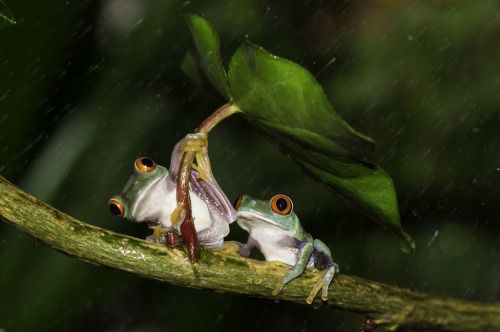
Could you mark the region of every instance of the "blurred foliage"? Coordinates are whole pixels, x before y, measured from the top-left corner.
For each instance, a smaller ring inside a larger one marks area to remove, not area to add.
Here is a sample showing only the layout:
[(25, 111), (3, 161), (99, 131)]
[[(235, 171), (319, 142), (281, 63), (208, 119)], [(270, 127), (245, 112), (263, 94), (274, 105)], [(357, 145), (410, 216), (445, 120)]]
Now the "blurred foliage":
[[(196, 87), (178, 68), (191, 40), (181, 14), (188, 11), (207, 17), (221, 36), (222, 54), (231, 54), (246, 38), (309, 69), (323, 86), (336, 111), (357, 130), (376, 139), (376, 160), (391, 176), (396, 184), (403, 226), (414, 237), (418, 249), (412, 257), (401, 253), (377, 226), (372, 226), (299, 170), (297, 166), (274, 149), (239, 117), (228, 118), (210, 134), (210, 155), (216, 179), (231, 199), (244, 193), (263, 198), (282, 192), (293, 198), (296, 210), (306, 229), (329, 245), (342, 272), (427, 292), (480, 301), (493, 301), (498, 298), (500, 275), (500, 226), (498, 208), (500, 166), (498, 130), (500, 123), (500, 45), (496, 42), (500, 31), (500, 4), (493, 0), (482, 0), (481, 6), (469, 1), (308, 1), (206, 1), (202, 2), (118, 0), (100, 1), (6, 1), (19, 24), (0, 31), (0, 174), (66, 213), (89, 223), (140, 237), (148, 235), (147, 227), (111, 217), (106, 205), (109, 196), (120, 191), (130, 174), (135, 157), (147, 155), (167, 166), (174, 144), (222, 103)], [(358, 330), (363, 317), (354, 314), (174, 287), (85, 264), (55, 252), (1, 222), (0, 235), (0, 328), (8, 331), (159, 330), (277, 330), (304, 331), (326, 328), (336, 331)], [(245, 237), (234, 224), (231, 238)]]
[(16, 23), (15, 19), (10, 11), (4, 3), (0, 0), (0, 29), (11, 25)]

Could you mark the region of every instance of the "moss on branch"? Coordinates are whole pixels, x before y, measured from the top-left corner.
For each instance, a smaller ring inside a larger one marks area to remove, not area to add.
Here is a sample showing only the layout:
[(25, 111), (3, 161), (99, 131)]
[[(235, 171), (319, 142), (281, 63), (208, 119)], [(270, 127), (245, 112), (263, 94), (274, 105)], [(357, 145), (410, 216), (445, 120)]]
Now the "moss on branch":
[[(170, 249), (162, 245), (120, 234), (81, 222), (38, 200), (15, 186), (0, 176), (0, 218), (7, 223), (32, 236), (52, 248), (83, 261), (134, 274), (138, 276), (157, 280), (187, 287), (208, 289), (235, 294), (274, 299), (271, 293), (277, 281), (277, 275), (286, 273), (288, 267), (284, 264), (270, 263), (228, 255), (215, 251), (203, 250), (197, 263), (191, 265), (185, 251), (178, 249)], [(338, 275), (334, 279), (330, 287), (328, 302), (323, 303), (318, 295), (313, 305), (331, 307), (361, 313), (368, 317), (377, 325), (382, 324), (389, 328), (452, 331), (500, 331), (500, 303), (480, 303), (415, 292), (352, 276)], [(276, 299), (306, 304), (305, 300), (315, 282), (316, 273), (308, 268), (303, 275), (286, 285)]]

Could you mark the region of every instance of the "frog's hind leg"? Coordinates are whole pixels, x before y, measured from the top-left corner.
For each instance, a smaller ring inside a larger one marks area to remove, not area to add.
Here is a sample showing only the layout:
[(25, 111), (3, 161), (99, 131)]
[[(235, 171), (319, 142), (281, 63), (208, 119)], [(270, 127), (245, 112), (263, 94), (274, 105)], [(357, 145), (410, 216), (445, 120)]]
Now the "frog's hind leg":
[(310, 258), (313, 252), (313, 243), (305, 241), (301, 243), (298, 254), (298, 259), (294, 266), (292, 267), (273, 291), (272, 294), (274, 296), (278, 295), (281, 290), (285, 284), (302, 274), (306, 268)]
[(178, 176), (180, 162), (183, 155), (187, 152), (195, 152), (196, 162), (191, 165), (192, 171), (191, 171), (189, 184), (191, 189), (203, 200), (209, 205), (218, 208), (209, 211), (211, 215), (219, 213), (229, 224), (237, 219), (237, 214), (232, 205), (221, 189), (213, 176), (210, 161), (208, 155), (208, 139), (206, 134), (198, 133), (196, 134), (189, 134), (176, 145), (173, 152), (169, 171), (176, 177)]
[(332, 261), (331, 253), (328, 247), (320, 240), (315, 239), (313, 243), (314, 249), (313, 256), (315, 260), (315, 267), (321, 270), (318, 275), (319, 279), (320, 278), (312, 290), (309, 296), (306, 300), (307, 304), (311, 304), (319, 290), (322, 289), (322, 300), (327, 302), (328, 298), (328, 287), (336, 273), (340, 272), (339, 271), (338, 265)]
[[(212, 172), (211, 166), (208, 154), (208, 142), (206, 134), (189, 134), (185, 140), (190, 143), (185, 146), (181, 146), (181, 149), (190, 149), (196, 153), (196, 164), (192, 164), (193, 171), (191, 174), (190, 183), (192, 190), (196, 192), (204, 201), (211, 206), (215, 206), (220, 213), (229, 224), (237, 219), (237, 214), (231, 203), (219, 186)], [(214, 213), (216, 211), (210, 211), (210, 214)]]

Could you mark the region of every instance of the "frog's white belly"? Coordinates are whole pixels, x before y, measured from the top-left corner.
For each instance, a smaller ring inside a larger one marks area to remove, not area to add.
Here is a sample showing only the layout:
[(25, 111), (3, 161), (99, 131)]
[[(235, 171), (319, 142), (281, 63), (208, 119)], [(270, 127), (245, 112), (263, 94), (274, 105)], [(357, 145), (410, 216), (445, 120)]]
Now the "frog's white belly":
[[(162, 177), (143, 190), (143, 194), (140, 201), (136, 203), (135, 207), (133, 211), (133, 216), (136, 221), (149, 221), (147, 222), (157, 221), (165, 228), (172, 228), (171, 215), (177, 205), (176, 196), (176, 183), (169, 177)], [(206, 203), (193, 192), (190, 190), (191, 203), (194, 225), (197, 232), (210, 228), (212, 223), (209, 211)]]
[(256, 220), (250, 213), (248, 217), (242, 212), (237, 215), (239, 216), (237, 221), (240, 226), (249, 232), (249, 243), (252, 241), (265, 257), (266, 261), (280, 261), (290, 265), (295, 265), (298, 258), (298, 252), (297, 243), (292, 233), (272, 224), (267, 223), (261, 220)]

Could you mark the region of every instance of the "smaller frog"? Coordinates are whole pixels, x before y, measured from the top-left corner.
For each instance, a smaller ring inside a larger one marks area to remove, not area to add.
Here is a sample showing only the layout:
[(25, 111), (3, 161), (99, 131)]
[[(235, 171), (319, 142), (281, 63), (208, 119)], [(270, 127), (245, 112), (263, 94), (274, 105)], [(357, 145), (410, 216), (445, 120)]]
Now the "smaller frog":
[(190, 178), (190, 192), (192, 213), (194, 221), (194, 225), (200, 244), (211, 248), (222, 246), (224, 237), (229, 233), (229, 224), (236, 220), (237, 216), (236, 212), (216, 181), (212, 174), (207, 152), (207, 145), (206, 134), (189, 134), (175, 146), (172, 156), (169, 170), (155, 163), (151, 158), (143, 157), (136, 160), (134, 166), (134, 172), (120, 194), (111, 197), (108, 204), (110, 211), (113, 215), (124, 217), (136, 222), (148, 222), (150, 228), (155, 230), (152, 236), (147, 236), (147, 240), (159, 242), (169, 242), (168, 238), (173, 232), (180, 234), (180, 222), (176, 222), (177, 218), (175, 213), (177, 205), (176, 195), (177, 179), (182, 152), (195, 147), (200, 150), (198, 164), (193, 166)]
[(248, 257), (253, 247), (257, 247), (265, 257), (266, 261), (280, 261), (293, 266), (272, 293), (276, 296), (285, 284), (302, 274), (306, 267), (313, 267), (321, 270), (320, 279), (314, 287), (306, 301), (311, 304), (319, 290), (322, 289), (322, 299), (327, 302), (328, 296), (328, 287), (335, 274), (339, 272), (338, 265), (332, 261), (330, 249), (321, 241), (313, 239), (311, 235), (304, 231), (297, 216), (293, 211), (292, 201), (286, 195), (277, 195), (269, 200), (258, 200), (244, 194), (234, 203), (238, 214), (237, 224), (249, 233), (247, 244), (238, 243), (239, 248), (238, 253), (244, 257)]

